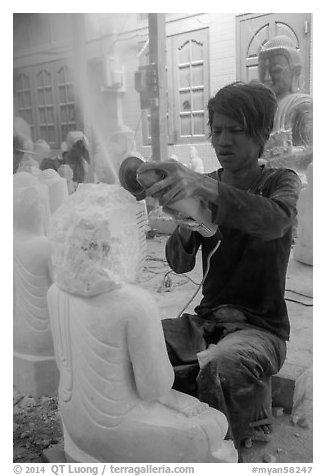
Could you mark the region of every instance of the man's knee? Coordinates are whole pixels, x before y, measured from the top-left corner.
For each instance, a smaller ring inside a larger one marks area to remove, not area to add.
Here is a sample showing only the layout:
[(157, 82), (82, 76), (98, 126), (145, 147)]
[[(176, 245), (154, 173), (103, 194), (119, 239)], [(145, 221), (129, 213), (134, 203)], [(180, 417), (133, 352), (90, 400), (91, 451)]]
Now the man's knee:
[(250, 354), (250, 350), (242, 347), (227, 344), (222, 341), (217, 344), (215, 356), (214, 360), (216, 361), (216, 368), (222, 381), (238, 380), (240, 382), (244, 377), (252, 379), (262, 378), (262, 368), (254, 357)]

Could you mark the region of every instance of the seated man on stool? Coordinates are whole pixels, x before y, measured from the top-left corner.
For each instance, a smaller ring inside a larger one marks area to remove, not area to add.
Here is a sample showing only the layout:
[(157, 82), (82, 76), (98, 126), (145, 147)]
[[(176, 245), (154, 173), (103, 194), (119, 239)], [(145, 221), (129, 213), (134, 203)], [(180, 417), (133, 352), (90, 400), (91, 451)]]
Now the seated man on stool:
[(164, 172), (164, 177), (146, 190), (147, 195), (158, 198), (165, 211), (173, 214), (173, 204), (183, 199), (196, 198), (205, 210), (211, 213), (212, 229), (218, 225), (217, 231), (211, 237), (199, 227), (195, 230), (182, 221), (166, 243), (166, 256), (169, 264), (176, 273), (188, 272), (194, 269), (197, 251), (201, 247), (204, 278), (201, 303), (195, 308), (196, 314), (183, 314), (177, 318), (166, 319), (162, 321), (168, 353), (175, 370), (174, 388), (195, 395), (226, 414), (231, 428), (230, 435), (239, 451), (244, 441), (252, 436), (252, 423), (258, 420), (264, 421), (269, 416), (266, 402), (271, 376), (279, 371), (285, 359), (290, 327), (284, 295), (287, 266), (291, 249), (292, 231), (301, 184), (296, 172), (286, 169), (266, 169), (259, 161), (272, 128), (277, 102), (274, 92), (268, 87), (258, 82), (245, 83), (237, 82), (223, 87), (208, 103), (209, 119), (212, 145), (222, 168), (205, 175), (194, 172), (175, 161), (143, 164), (139, 170), (139, 174), (158, 169)]

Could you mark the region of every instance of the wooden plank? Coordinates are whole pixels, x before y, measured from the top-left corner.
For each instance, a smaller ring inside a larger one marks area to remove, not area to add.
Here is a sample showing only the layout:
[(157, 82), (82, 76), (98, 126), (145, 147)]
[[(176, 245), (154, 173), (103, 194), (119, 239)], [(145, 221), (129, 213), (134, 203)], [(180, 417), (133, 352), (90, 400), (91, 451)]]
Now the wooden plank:
[(284, 408), (284, 412), (291, 415), (293, 404), (293, 399), (295, 384), (295, 380), (288, 378), (284, 378), (274, 375), (272, 378), (272, 403), (273, 407), (280, 407)]

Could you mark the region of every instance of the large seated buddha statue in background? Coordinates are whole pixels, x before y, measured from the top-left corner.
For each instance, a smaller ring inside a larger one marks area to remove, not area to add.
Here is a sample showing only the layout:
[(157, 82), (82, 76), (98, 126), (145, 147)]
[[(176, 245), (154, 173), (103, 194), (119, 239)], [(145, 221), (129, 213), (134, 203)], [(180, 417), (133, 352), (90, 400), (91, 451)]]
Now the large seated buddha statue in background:
[(52, 216), (49, 237), (52, 248), (51, 258), (53, 267), (54, 283), (48, 291), (48, 303), (56, 356), (60, 374), (59, 407), (63, 425), (65, 455), (68, 462), (142, 462), (168, 463), (179, 462), (237, 462), (237, 456), (231, 440), (224, 440), (228, 425), (225, 415), (193, 397), (173, 390), (174, 373), (167, 354), (157, 303), (149, 292), (134, 284), (141, 266), (144, 250), (137, 223), (136, 200), (118, 184), (82, 184)]
[[(273, 141), (273, 134), (282, 133), (289, 131), (293, 146), (308, 148), (312, 147), (312, 125), (313, 101), (311, 96), (300, 91), (300, 78), (302, 70), (302, 60), (300, 51), (297, 49), (292, 39), (284, 35), (279, 35), (266, 42), (262, 47), (259, 53), (258, 61), (259, 77), (260, 81), (269, 86), (273, 89), (277, 97), (278, 105), (274, 120), (274, 125), (270, 141)], [(265, 148), (269, 149), (269, 143)]]
[(263, 158), (267, 160), (269, 166), (276, 167), (285, 167), (294, 169), (298, 174), (302, 182), (303, 186), (298, 205), (298, 224), (294, 231), (294, 240), (296, 244), (294, 251), (295, 259), (311, 266), (313, 262), (313, 237), (312, 233), (313, 201), (312, 185), (313, 129), (313, 101), (311, 96), (301, 92), (299, 87), (302, 68), (302, 60), (301, 53), (289, 37), (281, 35), (273, 38), (263, 45), (259, 54), (259, 76), (261, 81), (273, 89), (277, 97), (278, 105), (274, 120), (273, 130), (265, 147)]
[(50, 260), (50, 244), (46, 235), (47, 226), (50, 218), (48, 190), (35, 176), (30, 173), (22, 171), (13, 174), (13, 355), (13, 382), (16, 390), (23, 394), (36, 397), (56, 394), (58, 385), (59, 375), (55, 359), (47, 302), (47, 292), (52, 282)]

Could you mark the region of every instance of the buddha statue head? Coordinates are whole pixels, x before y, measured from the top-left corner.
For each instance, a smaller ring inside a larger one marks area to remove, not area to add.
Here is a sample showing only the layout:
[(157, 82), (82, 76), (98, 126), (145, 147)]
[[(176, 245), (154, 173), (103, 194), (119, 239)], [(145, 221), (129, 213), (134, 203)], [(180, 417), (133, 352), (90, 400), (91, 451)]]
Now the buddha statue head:
[(131, 283), (135, 281), (144, 252), (139, 233), (139, 228), (136, 215), (137, 205), (136, 199), (119, 185), (101, 184), (81, 184), (75, 193), (71, 195), (56, 211), (51, 218), (49, 237), (52, 249), (52, 262), (55, 281), (58, 287), (64, 291), (81, 296), (94, 296), (117, 288), (127, 283)]
[(38, 139), (34, 144), (34, 155), (35, 161), (36, 159), (40, 165), (42, 161), (44, 159), (50, 159), (51, 157), (51, 152), (50, 145), (44, 140), (42, 139)]
[(266, 42), (262, 47), (259, 53), (258, 62), (259, 78), (261, 82), (271, 87), (274, 91), (278, 99), (299, 90), (299, 80), (302, 68), (302, 61), (300, 52), (296, 47), (292, 39), (285, 35), (279, 35)]

